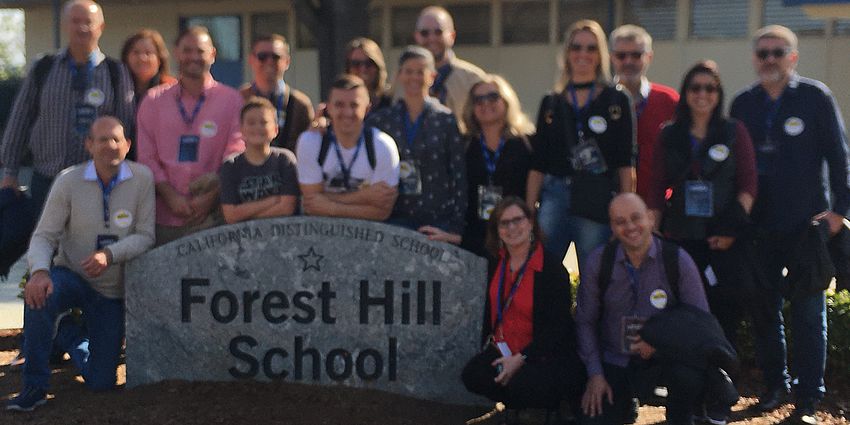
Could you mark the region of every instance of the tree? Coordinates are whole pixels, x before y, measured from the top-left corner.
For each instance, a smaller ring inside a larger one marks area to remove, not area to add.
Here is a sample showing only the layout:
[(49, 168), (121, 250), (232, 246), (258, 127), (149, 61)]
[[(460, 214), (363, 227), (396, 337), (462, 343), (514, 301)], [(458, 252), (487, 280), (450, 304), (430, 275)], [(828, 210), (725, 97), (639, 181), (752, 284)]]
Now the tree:
[(25, 62), (24, 57), (24, 18), (23, 11), (14, 9), (0, 9), (0, 81), (22, 76)]
[(294, 0), (297, 19), (313, 29), (316, 36), (319, 54), (320, 74), (320, 86), (322, 98), (326, 97), (329, 86), (336, 75), (344, 70), (345, 64), (345, 46), (353, 38), (366, 35), (368, 31), (369, 18), (368, 13), (368, 0)]

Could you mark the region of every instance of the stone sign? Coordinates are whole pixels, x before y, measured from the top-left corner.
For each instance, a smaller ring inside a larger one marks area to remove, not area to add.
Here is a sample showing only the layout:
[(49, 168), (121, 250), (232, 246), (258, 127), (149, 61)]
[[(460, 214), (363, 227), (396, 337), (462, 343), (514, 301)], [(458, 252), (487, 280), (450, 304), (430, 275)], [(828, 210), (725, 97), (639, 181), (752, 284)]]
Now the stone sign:
[(430, 241), (418, 232), (378, 223), (357, 220), (308, 217), (291, 217), (253, 221), (210, 229), (164, 245), (130, 262), (126, 268), (126, 349), (127, 383), (132, 386), (168, 379), (205, 380), (261, 379), (378, 389), (431, 400), (464, 403), (479, 400), (466, 392), (459, 378), (464, 363), (479, 350), (486, 267), (484, 259), (451, 245)]

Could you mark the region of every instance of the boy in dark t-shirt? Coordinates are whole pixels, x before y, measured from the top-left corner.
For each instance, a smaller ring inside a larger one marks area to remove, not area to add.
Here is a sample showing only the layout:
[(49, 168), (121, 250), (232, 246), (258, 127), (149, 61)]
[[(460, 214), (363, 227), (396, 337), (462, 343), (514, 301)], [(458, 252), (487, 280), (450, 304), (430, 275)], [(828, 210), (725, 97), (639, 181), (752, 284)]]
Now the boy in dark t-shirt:
[(266, 99), (255, 97), (246, 102), (240, 113), (241, 132), (246, 146), (245, 152), (229, 158), (222, 164), (220, 171), (222, 211), (227, 223), (234, 223), (253, 219), (292, 215), (296, 208), (299, 191), (296, 169), (296, 160), (294, 154), (286, 149), (269, 146), (279, 130), (274, 106)]

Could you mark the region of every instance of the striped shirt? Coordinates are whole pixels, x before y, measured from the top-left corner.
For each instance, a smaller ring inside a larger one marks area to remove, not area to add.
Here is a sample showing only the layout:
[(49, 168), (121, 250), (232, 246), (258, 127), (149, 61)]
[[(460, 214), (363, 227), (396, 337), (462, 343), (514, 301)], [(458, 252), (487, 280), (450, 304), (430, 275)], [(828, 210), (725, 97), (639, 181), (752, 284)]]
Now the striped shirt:
[[(73, 74), (71, 69), (72, 59), (66, 48), (56, 53), (52, 66), (43, 79), (39, 99), (35, 99), (37, 90), (33, 66), (17, 94), (0, 147), (0, 161), (5, 168), (5, 174), (16, 176), (26, 147), (32, 152), (35, 172), (52, 178), (63, 169), (86, 160), (89, 156), (84, 147), (83, 136), (75, 128), (75, 105), (85, 102), (86, 92), (72, 89)], [(105, 55), (98, 49), (92, 53), (94, 67), (88, 87), (99, 89), (104, 96), (96, 102), (101, 104), (95, 108), (95, 116), (110, 115), (115, 116), (125, 124), (125, 131), (134, 127), (133, 83), (123, 65), (118, 90), (113, 90), (111, 78)], [(116, 103), (113, 98), (116, 92), (121, 94), (121, 99)]]

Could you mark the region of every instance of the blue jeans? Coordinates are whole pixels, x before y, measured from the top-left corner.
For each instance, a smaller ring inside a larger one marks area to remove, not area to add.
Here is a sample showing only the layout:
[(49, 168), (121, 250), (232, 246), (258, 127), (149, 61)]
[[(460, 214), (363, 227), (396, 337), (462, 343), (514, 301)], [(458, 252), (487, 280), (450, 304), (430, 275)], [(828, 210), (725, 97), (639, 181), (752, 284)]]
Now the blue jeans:
[(563, 258), (571, 241), (576, 243), (577, 255), (580, 261), (596, 247), (607, 242), (611, 235), (610, 226), (606, 223), (599, 223), (592, 220), (570, 214), (571, 196), (571, 183), (568, 178), (549, 175), (545, 175), (540, 195), (540, 205), (538, 213), (538, 221), (545, 238), (544, 247)]
[(70, 324), (62, 326), (55, 337), (57, 345), (68, 353), (83, 377), (87, 386), (96, 391), (108, 390), (114, 387), (124, 331), (124, 300), (106, 298), (97, 292), (81, 277), (65, 267), (54, 267), (50, 272), (54, 290), (48, 297), (44, 307), (36, 310), (25, 306), (24, 319), (25, 340), (23, 348), (27, 360), (24, 366), (23, 377), (24, 385), (47, 389), (50, 374), (49, 357), (52, 349), (57, 316), (72, 308), (79, 308), (84, 312), (85, 332), (78, 326)]
[[(770, 390), (782, 388), (789, 389), (791, 378), (788, 372), (784, 320), (782, 312), (783, 302), (782, 287), (785, 283), (782, 276), (782, 269), (795, 260), (791, 256), (797, 238), (774, 236), (759, 239), (757, 247), (758, 260), (762, 268), (767, 287), (762, 289), (762, 294), (753, 314), (757, 356), (763, 373), (766, 387)], [(793, 341), (792, 353), (794, 370), (797, 377), (794, 387), (796, 402), (813, 402), (822, 399), (825, 392), (824, 377), (826, 358), (827, 324), (826, 315), (825, 295), (823, 291), (790, 298)]]

